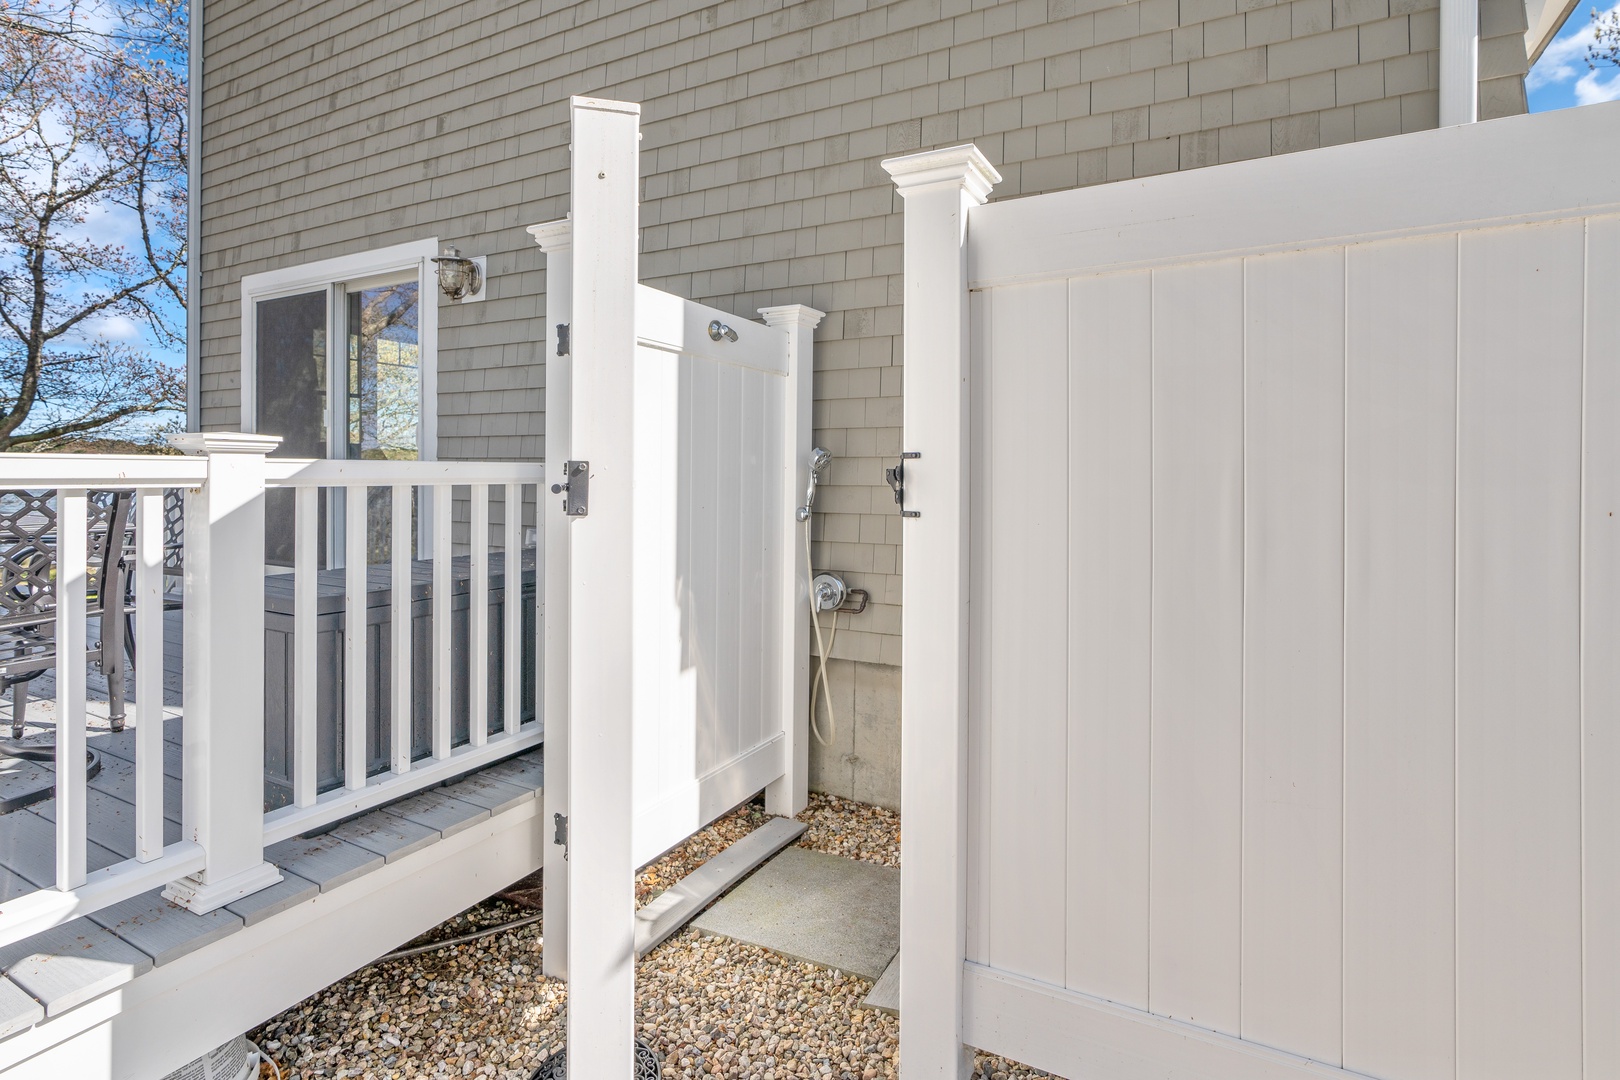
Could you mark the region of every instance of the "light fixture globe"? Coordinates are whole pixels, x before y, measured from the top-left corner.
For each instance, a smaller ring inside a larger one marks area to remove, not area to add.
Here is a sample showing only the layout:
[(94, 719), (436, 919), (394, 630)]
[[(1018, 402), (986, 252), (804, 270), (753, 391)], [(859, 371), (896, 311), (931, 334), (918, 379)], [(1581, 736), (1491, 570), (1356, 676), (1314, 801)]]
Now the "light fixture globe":
[(458, 301), (477, 294), (482, 288), (483, 275), (475, 259), (461, 256), (456, 247), (446, 247), (443, 255), (431, 258), (436, 265), (440, 289), (449, 299)]

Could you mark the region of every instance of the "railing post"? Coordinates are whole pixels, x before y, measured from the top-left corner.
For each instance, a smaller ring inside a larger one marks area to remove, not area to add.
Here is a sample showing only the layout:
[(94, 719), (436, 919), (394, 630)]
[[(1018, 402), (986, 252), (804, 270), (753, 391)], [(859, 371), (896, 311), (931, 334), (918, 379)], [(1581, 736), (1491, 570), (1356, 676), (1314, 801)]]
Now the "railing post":
[(201, 845), (207, 861), (203, 871), (168, 885), (164, 897), (197, 913), (205, 913), (281, 880), (280, 871), (264, 860), (263, 781), (265, 457), (280, 441), (279, 437), (234, 433), (190, 433), (171, 437), (171, 442), (187, 453), (208, 458), (208, 478), (200, 488), (187, 493), (185, 516), (184, 589), (184, 735), (183, 824), (185, 838)]
[[(569, 595), (571, 534), (560, 496), (549, 494), (548, 482), (565, 479), (562, 462), (571, 455), (571, 357), (562, 342), (563, 332), (558, 328), (572, 323), (572, 222), (567, 218), (533, 226), (527, 230), (546, 256), (546, 476), (539, 489), (543, 552), (539, 593), (543, 601), (542, 648), (536, 671), (542, 673), (543, 699), (538, 701), (545, 742), (543, 789), (545, 823), (550, 827), (557, 814), (568, 815), (568, 733)], [(545, 947), (541, 960), (544, 976), (560, 979), (567, 978), (568, 869), (565, 846), (553, 842), (555, 831), (547, 836), (542, 879)]]
[(811, 529), (811, 522), (798, 523), (795, 513), (808, 483), (808, 455), (812, 445), (813, 335), (825, 313), (801, 304), (758, 309), (767, 324), (787, 330), (787, 375), (779, 417), (785, 496), (777, 509), (779, 594), (782, 602), (780, 676), (781, 686), (780, 707), (784, 734), (783, 775), (766, 788), (766, 809), (771, 814), (791, 817), (805, 809), (808, 801), (809, 741), (808, 695), (810, 666), (808, 633), (809, 613), (809, 565), (802, 530)]
[(902, 1015), (900, 1055), (907, 1080), (925, 1077), (952, 1080), (970, 1075), (972, 1060), (963, 1040), (963, 965), (966, 944), (968, 719), (967, 706), (969, 560), (968, 556), (969, 368), (967, 245), (970, 209), (983, 203), (1000, 176), (976, 146), (966, 145), (883, 161), (904, 200), (903, 321), (906, 385), (903, 450), (921, 455), (904, 469), (907, 503), (921, 514), (903, 521), (902, 671), (909, 674), (902, 691), (901, 781), (906, 821), (902, 844), (900, 990)]

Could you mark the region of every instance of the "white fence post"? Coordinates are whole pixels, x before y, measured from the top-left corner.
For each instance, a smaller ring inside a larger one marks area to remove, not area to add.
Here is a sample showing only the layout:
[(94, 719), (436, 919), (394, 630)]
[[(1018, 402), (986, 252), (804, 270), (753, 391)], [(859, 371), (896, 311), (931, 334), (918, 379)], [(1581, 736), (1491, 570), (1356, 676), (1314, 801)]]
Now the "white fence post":
[(184, 836), (203, 846), (207, 863), (201, 872), (168, 885), (165, 898), (201, 914), (281, 880), (280, 872), (263, 858), (264, 633), (265, 455), (281, 442), (279, 437), (236, 433), (191, 433), (170, 438), (183, 451), (208, 458), (208, 480), (186, 496), (184, 579)]
[(903, 448), (921, 455), (905, 464), (906, 507), (921, 516), (904, 520), (902, 576), (907, 584), (902, 619), (902, 669), (909, 674), (902, 696), (901, 783), (906, 815), (902, 854), (901, 947), (901, 1059), (907, 1078), (969, 1076), (972, 1060), (963, 1043), (962, 995), (967, 889), (966, 874), (968, 510), (968, 344), (967, 237), (969, 209), (983, 203), (1000, 176), (978, 148), (967, 144), (883, 161), (904, 200), (904, 345), (906, 368)]
[[(559, 496), (552, 495), (544, 482), (539, 493), (544, 551), (541, 594), (544, 599), (543, 647), (537, 671), (542, 673), (543, 701), (538, 701), (545, 739), (543, 791), (546, 838), (543, 879), (543, 929), (547, 944), (543, 954), (543, 973), (549, 978), (567, 978), (567, 933), (568, 865), (565, 846), (553, 842), (555, 815), (568, 815), (568, 671), (569, 599), (571, 530)], [(546, 481), (565, 481), (562, 464), (571, 446), (571, 357), (563, 350), (561, 327), (571, 323), (573, 284), (572, 222), (567, 219), (532, 226), (527, 230), (546, 256)]]
[(589, 462), (589, 513), (566, 524), (580, 542), (570, 552), (568, 715), (589, 718), (569, 731), (567, 765), (571, 780), (568, 795), (568, 988), (567, 1043), (570, 1075), (607, 1078), (634, 1075), (634, 966), (632, 712), (633, 387), (636, 345), (639, 105), (576, 96), (571, 103), (571, 190), (577, 249), (584, 256), (575, 262), (571, 336), (573, 348), (591, 361), (573, 370), (570, 457)]
[(808, 484), (808, 455), (812, 444), (813, 334), (825, 313), (800, 304), (758, 309), (767, 324), (788, 330), (787, 357), (788, 374), (783, 389), (783, 407), (776, 419), (781, 426), (779, 441), (784, 455), (783, 480), (788, 505), (778, 508), (774, 520), (781, 540), (778, 546), (781, 608), (780, 706), (784, 734), (783, 775), (766, 788), (766, 805), (768, 813), (791, 817), (802, 811), (808, 802), (809, 742), (808, 693), (810, 666), (808, 636), (809, 568), (802, 530), (812, 527), (809, 521), (800, 524), (794, 514)]

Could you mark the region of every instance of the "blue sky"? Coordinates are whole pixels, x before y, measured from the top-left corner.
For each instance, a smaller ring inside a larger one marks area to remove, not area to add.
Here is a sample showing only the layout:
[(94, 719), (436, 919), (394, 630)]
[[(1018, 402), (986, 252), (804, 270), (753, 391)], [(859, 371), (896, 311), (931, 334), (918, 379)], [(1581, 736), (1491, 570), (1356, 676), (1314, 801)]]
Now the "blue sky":
[[(1592, 71), (1587, 62), (1587, 48), (1593, 42), (1592, 25), (1593, 5), (1588, 1), (1579, 4), (1530, 73), (1526, 83), (1531, 112), (1535, 112), (1620, 99), (1620, 69), (1609, 64)], [(1620, 0), (1606, 3), (1601, 1), (1594, 7), (1599, 13), (1612, 12), (1620, 5)]]

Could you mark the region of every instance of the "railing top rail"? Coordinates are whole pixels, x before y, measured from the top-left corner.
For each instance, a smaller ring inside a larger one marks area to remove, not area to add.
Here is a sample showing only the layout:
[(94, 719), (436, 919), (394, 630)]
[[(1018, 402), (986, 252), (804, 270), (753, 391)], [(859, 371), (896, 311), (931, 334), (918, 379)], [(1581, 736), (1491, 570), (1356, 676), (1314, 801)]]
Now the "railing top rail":
[(542, 462), (422, 461), (387, 461), (271, 458), (267, 461), (266, 485), (270, 487), (315, 487), (359, 484), (386, 486), (395, 484), (441, 485), (511, 483), (540, 483), (545, 475)]
[(200, 485), (207, 476), (208, 462), (201, 458), (160, 455), (39, 454), (8, 453), (0, 456), (0, 486), (28, 490), (63, 488), (115, 489), (166, 488)]

